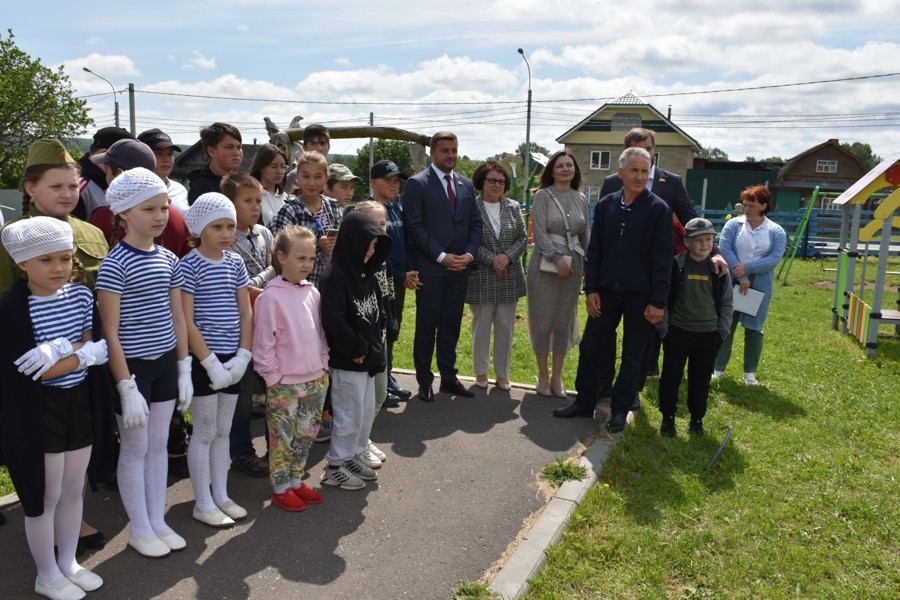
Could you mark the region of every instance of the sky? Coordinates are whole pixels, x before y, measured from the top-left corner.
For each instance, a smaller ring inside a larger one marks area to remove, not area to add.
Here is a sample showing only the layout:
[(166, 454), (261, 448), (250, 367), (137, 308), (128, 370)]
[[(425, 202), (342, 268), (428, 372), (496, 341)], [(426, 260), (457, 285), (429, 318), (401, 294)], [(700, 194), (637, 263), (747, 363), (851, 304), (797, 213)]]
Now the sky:
[[(275, 0), (159, 1), (121, 4), (86, 0), (61, 3), (35, 13), (29, 4), (16, 2), (4, 10), (5, 28), (12, 28), (18, 47), (49, 66), (63, 65), (77, 96), (86, 97), (96, 128), (114, 124), (111, 85), (82, 70), (86, 67), (109, 80), (118, 92), (134, 83), (137, 131), (158, 126), (183, 145), (197, 141), (200, 127), (212, 121), (229, 121), (241, 129), (245, 143), (268, 141), (262, 118), (269, 117), (283, 130), (295, 115), (330, 126), (367, 124), (371, 112), (376, 123), (428, 134), (444, 128), (457, 132), (461, 153), (475, 159), (513, 150), (525, 140), (529, 70), (517, 49), (522, 47), (530, 65), (533, 98), (531, 140), (553, 151), (561, 148), (555, 139), (605, 104), (631, 91), (665, 114), (671, 106), (672, 121), (703, 146), (723, 149), (732, 160), (778, 156), (787, 159), (829, 139), (866, 142), (883, 158), (900, 158), (900, 45), (894, 39), (898, 0), (760, 0), (653, 0), (625, 2), (566, 0), (458, 0), (448, 3)], [(365, 140), (333, 140), (333, 153), (355, 153)], [(130, 113), (127, 93), (119, 93), (121, 123), (127, 127)]]

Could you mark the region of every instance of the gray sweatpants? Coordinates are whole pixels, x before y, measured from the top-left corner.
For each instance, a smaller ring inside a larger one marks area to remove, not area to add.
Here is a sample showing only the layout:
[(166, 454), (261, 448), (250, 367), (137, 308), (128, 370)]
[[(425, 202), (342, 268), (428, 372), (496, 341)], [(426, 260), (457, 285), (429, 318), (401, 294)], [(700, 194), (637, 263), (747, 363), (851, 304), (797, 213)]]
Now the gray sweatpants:
[(375, 416), (375, 388), (374, 379), (365, 372), (361, 372), (331, 369), (333, 421), (330, 447), (324, 458), (329, 465), (340, 465), (366, 449)]

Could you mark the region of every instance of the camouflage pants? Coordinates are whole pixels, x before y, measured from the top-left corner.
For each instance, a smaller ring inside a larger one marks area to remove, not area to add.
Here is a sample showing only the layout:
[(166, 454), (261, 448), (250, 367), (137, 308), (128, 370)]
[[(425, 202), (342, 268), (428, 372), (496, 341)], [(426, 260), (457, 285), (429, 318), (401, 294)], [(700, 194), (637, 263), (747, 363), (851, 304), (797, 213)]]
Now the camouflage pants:
[(318, 379), (306, 383), (275, 385), (267, 391), (267, 404), (266, 411), (269, 440), (269, 474), (275, 493), (284, 493), (289, 486), (295, 488), (300, 486), (310, 448), (318, 432), (321, 422), (322, 408), (328, 386), (329, 378), (326, 373)]

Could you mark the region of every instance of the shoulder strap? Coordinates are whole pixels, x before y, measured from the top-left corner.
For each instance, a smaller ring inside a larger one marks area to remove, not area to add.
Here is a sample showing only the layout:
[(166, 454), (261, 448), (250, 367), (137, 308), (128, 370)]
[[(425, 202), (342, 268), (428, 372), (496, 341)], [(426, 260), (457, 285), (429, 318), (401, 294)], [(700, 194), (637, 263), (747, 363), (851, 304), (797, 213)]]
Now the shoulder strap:
[(566, 233), (566, 241), (567, 247), (570, 251), (574, 251), (570, 229), (570, 227), (566, 213), (563, 208), (555, 193), (548, 187), (546, 189), (563, 217)]

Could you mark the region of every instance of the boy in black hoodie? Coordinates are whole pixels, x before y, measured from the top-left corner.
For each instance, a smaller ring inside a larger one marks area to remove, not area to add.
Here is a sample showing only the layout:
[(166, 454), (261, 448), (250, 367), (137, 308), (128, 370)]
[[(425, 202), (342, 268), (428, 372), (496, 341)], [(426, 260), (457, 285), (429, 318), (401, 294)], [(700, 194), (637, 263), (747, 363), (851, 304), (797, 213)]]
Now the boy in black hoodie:
[(353, 490), (365, 488), (364, 480), (376, 480), (377, 474), (363, 462), (361, 455), (366, 451), (375, 413), (374, 376), (385, 369), (386, 316), (381, 306), (380, 291), (374, 275), (390, 254), (391, 239), (369, 215), (352, 211), (342, 222), (332, 255), (330, 270), (320, 283), (323, 328), (330, 349), (329, 364), (332, 382), (333, 426), (330, 448), (325, 457), (328, 465), (322, 477), (322, 484)]

